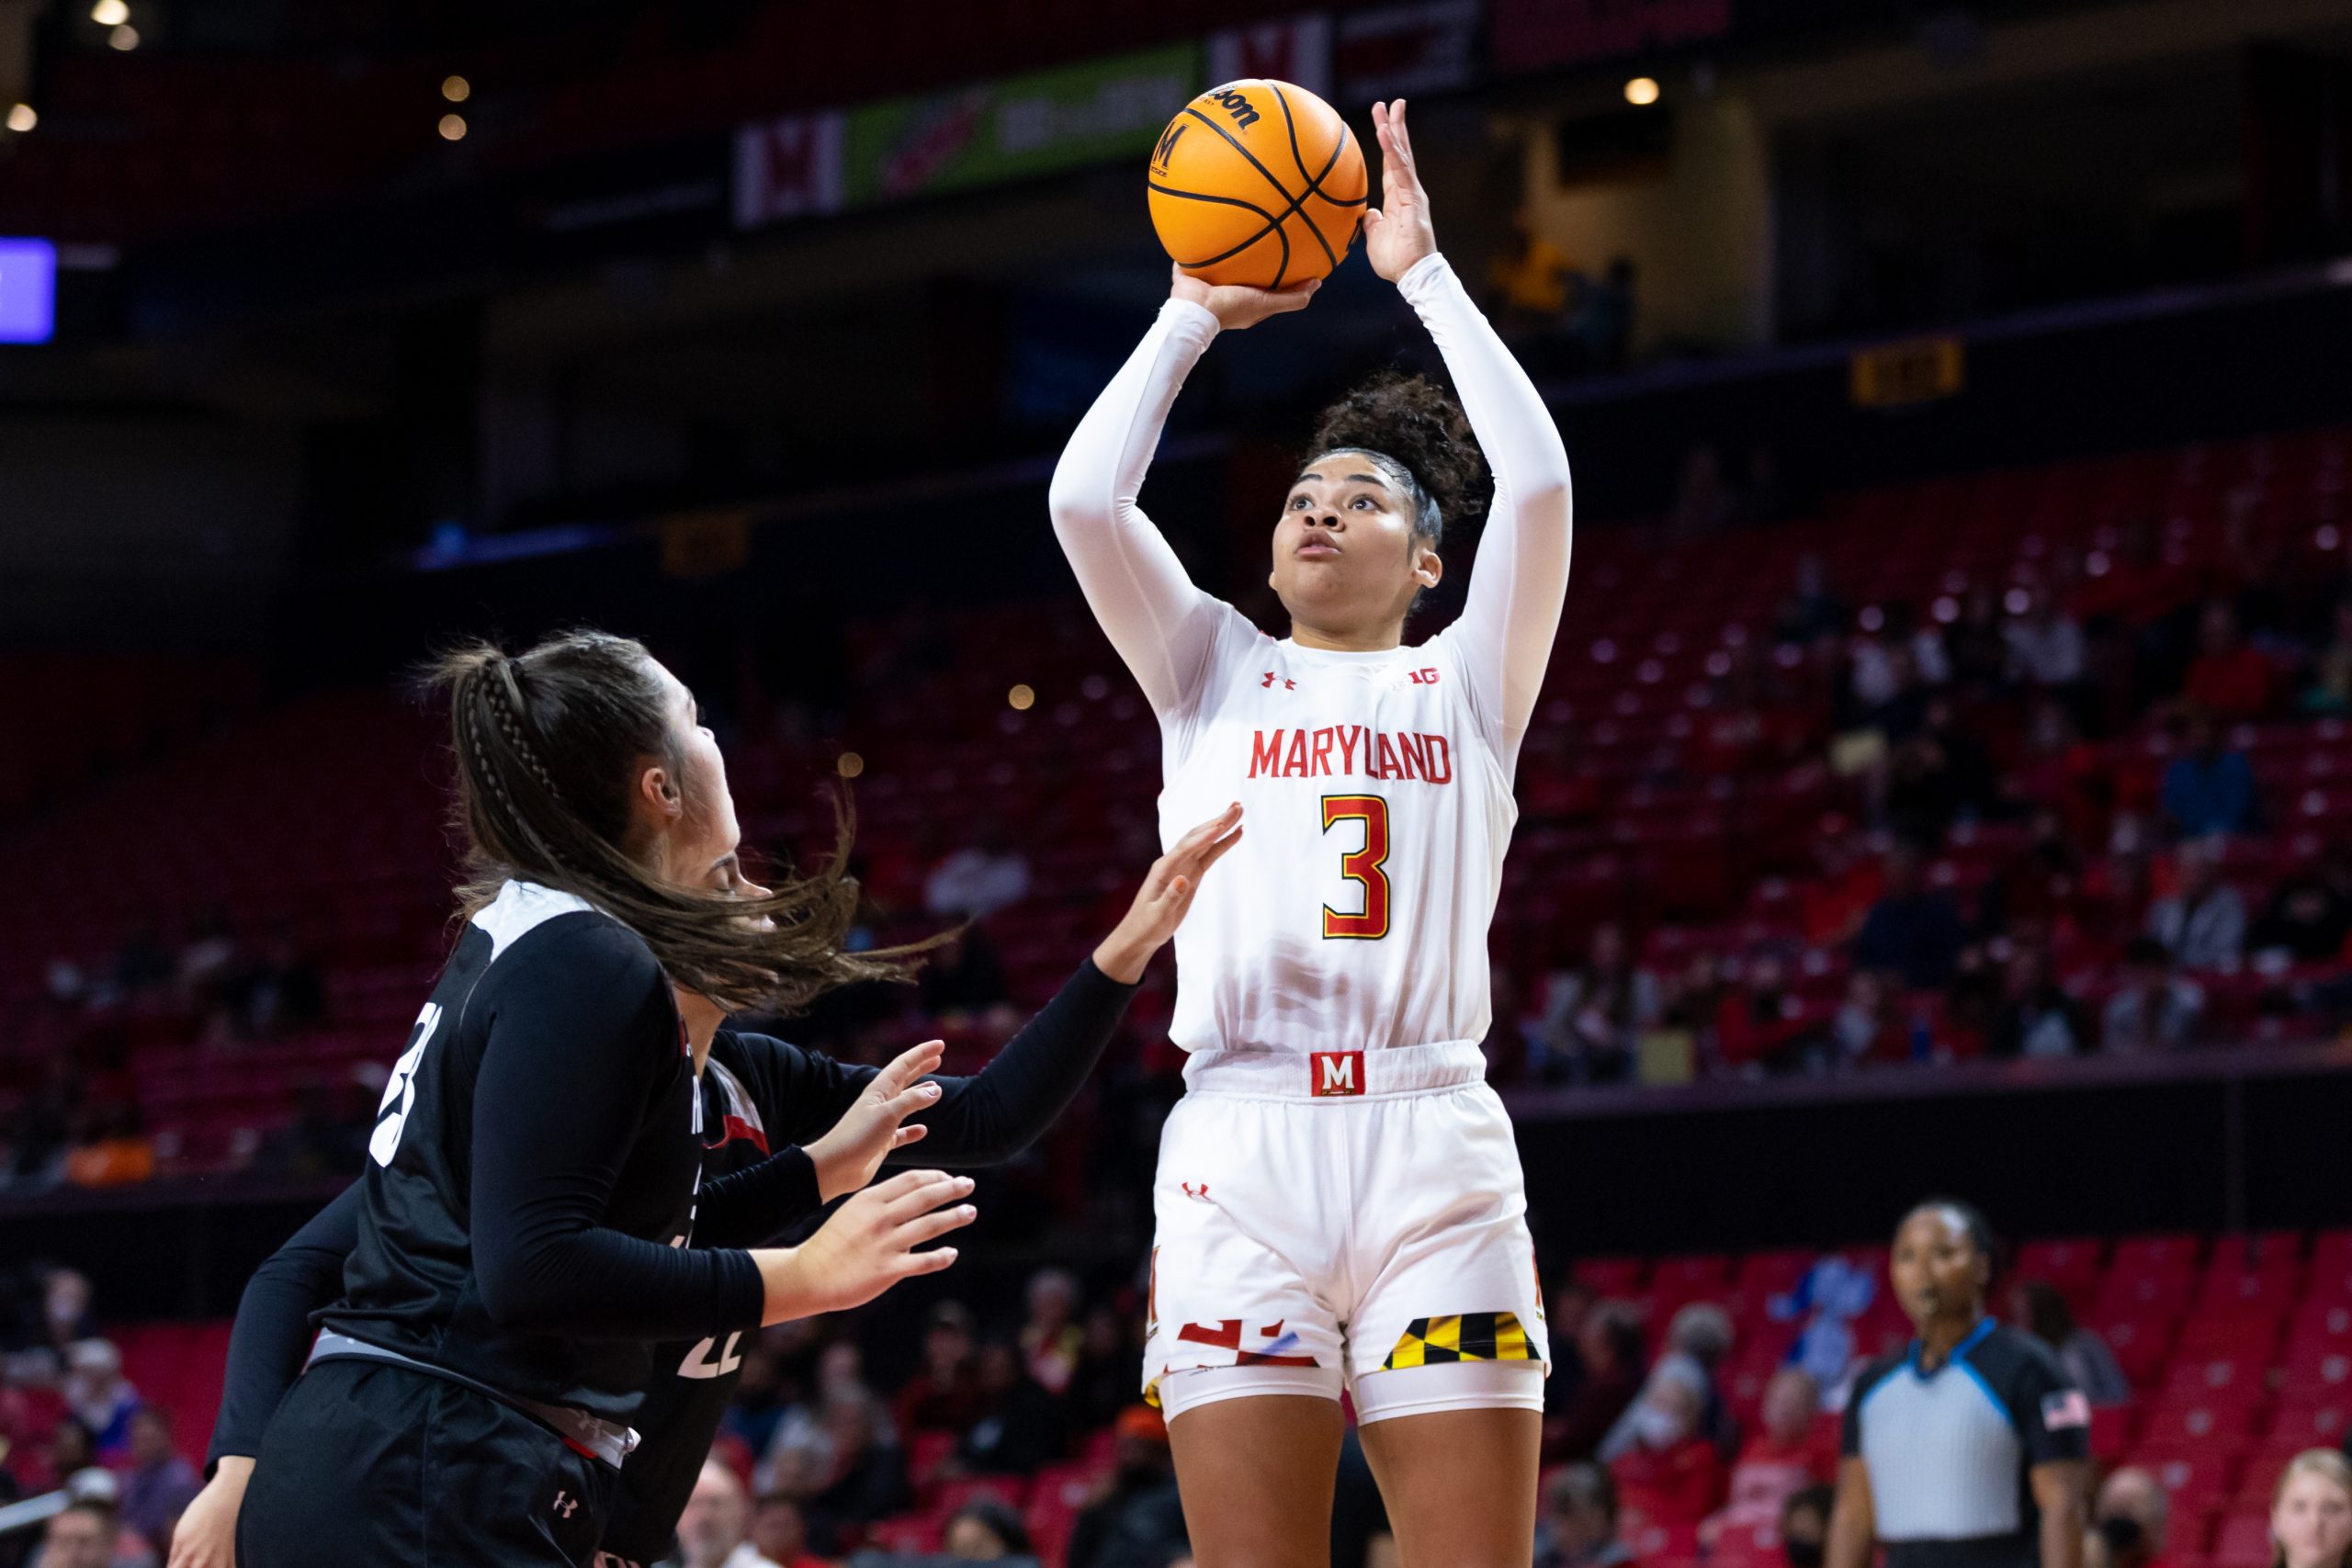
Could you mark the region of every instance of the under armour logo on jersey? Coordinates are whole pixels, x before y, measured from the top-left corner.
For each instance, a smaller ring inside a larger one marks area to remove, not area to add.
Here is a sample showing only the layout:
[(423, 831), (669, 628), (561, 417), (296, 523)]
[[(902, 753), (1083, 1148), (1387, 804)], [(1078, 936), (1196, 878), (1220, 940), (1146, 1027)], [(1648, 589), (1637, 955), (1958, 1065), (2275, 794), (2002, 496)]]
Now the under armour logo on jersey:
[(1181, 1184), (1184, 1194), (1193, 1201), (1205, 1203), (1210, 1201), (1208, 1183), (1195, 1183), (1187, 1181)]
[(1274, 686), (1278, 680), (1284, 690), (1295, 690), (1296, 682), (1295, 679), (1278, 676), (1274, 671), (1267, 671), (1262, 675), (1261, 689), (1270, 689)]
[(578, 1506), (578, 1499), (569, 1499), (568, 1491), (560, 1491), (553, 1504), (553, 1511), (567, 1519), (572, 1517)]

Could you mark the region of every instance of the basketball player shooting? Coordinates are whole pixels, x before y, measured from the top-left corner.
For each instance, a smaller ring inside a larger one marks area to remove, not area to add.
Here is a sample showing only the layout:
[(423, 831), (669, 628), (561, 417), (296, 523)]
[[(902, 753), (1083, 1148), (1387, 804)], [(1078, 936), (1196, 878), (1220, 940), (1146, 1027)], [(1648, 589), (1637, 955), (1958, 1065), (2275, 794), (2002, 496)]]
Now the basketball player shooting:
[[(1326, 411), (1272, 531), (1271, 581), (1291, 619), (1291, 636), (1277, 640), (1193, 584), (1136, 500), (1173, 398), (1215, 336), (1307, 305), (1314, 284), (1277, 292), (1177, 276), (1156, 322), (1074, 433), (1052, 483), (1053, 524), (1092, 608), (1159, 717), (1164, 737), (1163, 841), (1227, 801), (1241, 801), (1252, 828), (1180, 932), (1174, 1040), (1188, 1051), (1187, 1090), (1162, 1134), (1146, 1389), (1165, 1406), (1194, 1553), (1204, 1568), (1323, 1564), (1347, 1389), (1406, 1562), (1415, 1568), (1525, 1564), (1532, 1537), (1546, 1344), (1516, 1145), (1478, 1049), (1490, 1015), (1487, 941), (1513, 820), (1512, 773), (1557, 626), (1569, 567), (1571, 501), (1566, 454), (1543, 401), (1439, 252), (1400, 100), (1375, 107), (1383, 200), (1363, 219), (1367, 259), (1413, 306), (1441, 350), (1462, 406), (1424, 382), (1384, 373)], [(1416, 647), (1403, 641), (1409, 611), (1442, 577), (1445, 530), (1469, 512), (1482, 449), (1494, 475), (1491, 514), (1457, 623)]]

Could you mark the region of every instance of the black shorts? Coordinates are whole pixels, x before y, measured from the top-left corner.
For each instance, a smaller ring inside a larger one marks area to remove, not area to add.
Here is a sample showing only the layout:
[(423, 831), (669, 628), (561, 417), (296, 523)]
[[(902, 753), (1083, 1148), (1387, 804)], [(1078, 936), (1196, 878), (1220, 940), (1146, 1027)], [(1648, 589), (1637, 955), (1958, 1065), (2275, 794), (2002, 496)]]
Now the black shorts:
[(576, 1450), (530, 1416), (467, 1387), (410, 1369), (358, 1359), (323, 1360), (299, 1379), (270, 1421), (237, 1522), (237, 1560), (243, 1568), (366, 1568), (377, 1564), (420, 1568), (583, 1568), (594, 1560), (617, 1483), (616, 1470)]

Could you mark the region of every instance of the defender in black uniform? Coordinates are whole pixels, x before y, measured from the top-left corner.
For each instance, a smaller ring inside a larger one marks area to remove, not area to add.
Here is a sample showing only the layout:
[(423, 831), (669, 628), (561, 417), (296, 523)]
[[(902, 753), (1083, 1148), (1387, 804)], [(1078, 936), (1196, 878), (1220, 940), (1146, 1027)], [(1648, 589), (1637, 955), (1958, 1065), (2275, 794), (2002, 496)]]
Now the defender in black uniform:
[(1885, 1545), (1887, 1568), (2080, 1568), (2085, 1527), (2089, 1405), (2046, 1348), (2031, 1337), (2000, 1325), (1984, 1314), (1993, 1248), (1982, 1219), (1965, 1204), (1933, 1200), (1912, 1211), (1897, 1232), (1891, 1268), (1894, 1289), (1918, 1332), (1910, 1348), (1873, 1361), (1856, 1380), (1844, 1415), (1841, 1476), (1828, 1537), (1826, 1568), (1867, 1568), (1875, 1542)]
[(770, 892), (740, 880), (735, 815), (718, 748), (685, 689), (637, 643), (578, 632), (512, 659), (484, 645), (444, 661), (470, 865), (467, 927), (391, 1075), (357, 1190), (355, 1244), (308, 1371), (276, 1412), (238, 1521), (237, 1558), (247, 1568), (316, 1568), (317, 1563), (586, 1563), (602, 1532), (657, 1343), (732, 1333), (869, 1299), (899, 1279), (947, 1266), (953, 1250), (912, 1250), (971, 1218), (968, 1208), (933, 1212), (969, 1183), (925, 1172), (859, 1195), (799, 1249), (689, 1250), (697, 1218), (726, 1235), (753, 1235), (797, 1173), (767, 1162), (702, 1188), (700, 1055), (684, 1037), (672, 982), (727, 1005), (796, 1004), (849, 979), (901, 973), (907, 954), (847, 954), (855, 889), (842, 874), (846, 842), (828, 869)]
[[(937, 1077), (908, 1093), (917, 1072), (936, 1063), (935, 1048), (920, 1048), (884, 1069), (849, 1066), (764, 1035), (718, 1028), (702, 1077), (704, 1173), (709, 1179), (760, 1164), (794, 1174), (767, 1219), (780, 1229), (870, 1179), (888, 1152), (922, 1137), (924, 1160), (945, 1166), (989, 1165), (1018, 1155), (1058, 1116), (1098, 1060), (1151, 955), (1173, 935), (1203, 873), (1232, 845), (1235, 811), (1189, 836), (1155, 865), (1125, 919), (1046, 1009), (974, 1077)], [(325, 1208), (254, 1275), (240, 1307), (209, 1460), (213, 1478), (175, 1533), (174, 1568), (228, 1568), (228, 1540), (262, 1434), (311, 1345), (311, 1319), (340, 1294), (346, 1258), (356, 1246), (357, 1187)], [(738, 1335), (666, 1345), (654, 1352), (652, 1381), (635, 1420), (644, 1439), (624, 1464), (599, 1562), (635, 1565), (662, 1557), (741, 1376)], [(718, 1016), (696, 998), (680, 998), (690, 1031), (706, 1039)], [(924, 1088), (936, 1093), (919, 1123), (900, 1131), (898, 1117), (924, 1101)]]

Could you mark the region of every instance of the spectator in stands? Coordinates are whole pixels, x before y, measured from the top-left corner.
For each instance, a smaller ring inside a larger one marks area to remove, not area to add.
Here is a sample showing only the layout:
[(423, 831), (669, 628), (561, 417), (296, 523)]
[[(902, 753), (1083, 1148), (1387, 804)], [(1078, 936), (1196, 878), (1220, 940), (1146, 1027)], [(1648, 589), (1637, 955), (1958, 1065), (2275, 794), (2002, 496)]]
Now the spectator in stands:
[(1702, 1428), (1703, 1393), (1683, 1377), (1653, 1378), (1633, 1411), (1635, 1444), (1609, 1462), (1623, 1512), (1649, 1525), (1695, 1528), (1723, 1503), (1725, 1468), (1718, 1446)]
[(130, 1462), (120, 1477), (122, 1520), (149, 1542), (159, 1544), (168, 1540), (175, 1524), (202, 1486), (202, 1480), (193, 1466), (175, 1450), (170, 1412), (160, 1406), (148, 1405), (138, 1409), (130, 1418), (129, 1444)]
[(129, 1451), (130, 1421), (141, 1404), (137, 1391), (123, 1375), (120, 1353), (111, 1342), (98, 1337), (78, 1341), (68, 1349), (62, 1391), (70, 1409), (88, 1428), (100, 1459), (110, 1460)]
[(1671, 536), (1678, 538), (1702, 537), (1722, 528), (1736, 516), (1739, 501), (1725, 478), (1721, 450), (1711, 444), (1698, 443), (1686, 449), (1679, 478), (1676, 495), (1668, 515)]
[(2352, 1561), (2352, 1465), (2340, 1451), (2316, 1448), (2295, 1455), (2282, 1472), (2274, 1491), (2269, 1520), (2274, 1547), (2272, 1568), (2346, 1568)]
[(74, 1476), (99, 1467), (101, 1461), (91, 1428), (76, 1416), (69, 1413), (59, 1419), (51, 1431), (44, 1456), (49, 1485), (63, 1486)]
[(2087, 672), (2087, 647), (2081, 624), (2068, 615), (2045, 588), (2025, 589), (2023, 606), (2003, 629), (2007, 653), (2008, 679), (2054, 693), (2070, 694), (2079, 689)]
[(2256, 800), (2253, 773), (2245, 755), (2226, 746), (2223, 730), (2210, 709), (2196, 707), (2188, 711), (2183, 728), (2184, 751), (2166, 767), (2161, 780), (2160, 799), (2167, 822), (2181, 838), (2191, 839), (2245, 831), (2255, 825)]
[(1489, 266), (1487, 309), (1498, 330), (1535, 374), (1561, 370), (1558, 338), (1567, 311), (1573, 265), (1566, 253), (1537, 231), (1526, 209), (1515, 213), (1511, 229)]
[(2003, 1003), (1996, 1014), (1987, 1043), (1989, 1055), (1998, 1057), (2055, 1057), (2075, 1055), (2086, 1049), (2090, 1037), (2087, 1020), (2080, 1004), (2058, 980), (2052, 953), (2044, 941), (2016, 940), (2004, 967)]
[(1922, 855), (1917, 847), (1899, 841), (1884, 855), (1884, 893), (1868, 912), (1852, 946), (1852, 961), (1859, 966), (1890, 971), (1909, 989), (1933, 989), (1949, 979), (1965, 933), (1960, 911), (1948, 893), (1926, 886)]
[(970, 845), (947, 856), (932, 873), (925, 886), (925, 910), (942, 918), (962, 917), (978, 919), (1019, 901), (1028, 891), (1032, 873), (1025, 856), (1008, 846), (1002, 828), (992, 820), (981, 822)]
[(806, 1520), (798, 1503), (784, 1494), (770, 1494), (760, 1498), (752, 1510), (748, 1543), (763, 1558), (784, 1568), (826, 1568), (825, 1564), (808, 1553)]
[(1030, 1375), (1049, 1393), (1057, 1395), (1068, 1386), (1081, 1349), (1082, 1335), (1075, 1321), (1080, 1300), (1080, 1281), (1069, 1270), (1047, 1267), (1033, 1274), (1027, 1288), (1027, 1317), (1020, 1332), (1020, 1347)]
[(1792, 590), (1774, 612), (1774, 635), (1782, 643), (1807, 644), (1821, 637), (1843, 634), (1852, 615), (1848, 604), (1831, 588), (1826, 565), (1819, 553), (1808, 551), (1800, 556), (1795, 567)]
[(831, 1462), (827, 1482), (805, 1505), (810, 1534), (821, 1555), (835, 1551), (848, 1529), (884, 1518), (906, 1506), (912, 1498), (902, 1451), (885, 1430), (883, 1413), (876, 1398), (862, 1389), (838, 1391), (826, 1399), (822, 1425)]
[(1075, 1523), (1067, 1551), (1066, 1568), (1160, 1568), (1188, 1546), (1188, 1537), (1171, 1466), (1165, 1424), (1157, 1411), (1143, 1404), (1122, 1411), (1114, 1427), (1114, 1467)]
[(1926, 704), (1924, 722), (1917, 731), (1896, 744), (1877, 784), (1881, 816), (1891, 831), (1917, 842), (1941, 842), (1956, 821), (1979, 819), (1993, 813), (2000, 789), (1996, 770), (1983, 746), (1956, 725), (1951, 702), (1939, 697)]
[(1016, 1348), (1001, 1340), (992, 1340), (981, 1346), (976, 1366), (982, 1400), (979, 1416), (960, 1439), (956, 1455), (957, 1466), (967, 1472), (1029, 1474), (1061, 1456), (1064, 1421), (1053, 1395), (1032, 1375)]
[(2063, 1292), (2044, 1280), (2020, 1280), (2011, 1292), (2011, 1322), (2034, 1336), (2055, 1355), (2074, 1385), (2081, 1390), (2094, 1406), (2126, 1404), (2132, 1396), (2130, 1384), (2108, 1345), (2095, 1331), (2078, 1325)]
[(1016, 1512), (997, 1496), (981, 1496), (966, 1503), (948, 1521), (943, 1536), (943, 1554), (950, 1560), (967, 1562), (993, 1562), (1014, 1557), (1028, 1558), (1032, 1552), (1028, 1534)]
[(2001, 617), (1999, 595), (1992, 585), (1979, 584), (1970, 588), (1962, 600), (1947, 642), (1953, 684), (1971, 700), (1982, 700), (2007, 685), (2010, 653)]
[(978, 1419), (984, 1402), (974, 1357), (974, 1322), (970, 1311), (958, 1302), (942, 1301), (931, 1309), (923, 1339), (922, 1366), (901, 1389), (894, 1404), (898, 1427), (905, 1436), (920, 1432), (961, 1432)]
[(741, 1480), (725, 1464), (714, 1457), (706, 1461), (676, 1526), (683, 1568), (781, 1568), (749, 1541), (749, 1504)]
[(1625, 368), (1629, 356), (1636, 309), (1637, 269), (1630, 258), (1620, 256), (1611, 259), (1600, 277), (1579, 274), (1568, 329), (1572, 340), (1579, 345), (1585, 367), (1598, 373), (1613, 373)]
[(2180, 845), (2174, 855), (2178, 891), (2154, 904), (2149, 913), (2147, 933), (2166, 947), (2176, 963), (2185, 969), (2219, 968), (2235, 964), (2244, 945), (2246, 920), (2244, 905), (2235, 888), (2222, 878), (2221, 848), (2208, 840), (2189, 840)]
[(1836, 1438), (1822, 1426), (1820, 1389), (1813, 1376), (1798, 1367), (1783, 1366), (1769, 1381), (1761, 1403), (1759, 1429), (1747, 1438), (1731, 1470), (1726, 1506), (1710, 1522), (1711, 1536), (1725, 1529), (1771, 1523), (1780, 1519), (1788, 1498), (1808, 1486), (1834, 1481), (1838, 1460)]
[(2329, 640), (2313, 660), (2309, 682), (2301, 696), (2300, 705), (2305, 713), (2337, 716), (2352, 711), (2352, 599), (2339, 599), (2331, 609)]
[(2164, 1483), (2148, 1470), (2127, 1466), (2112, 1472), (2099, 1489), (2093, 1511), (2092, 1528), (2104, 1558), (2102, 1568), (2162, 1568), (2168, 1538), (2169, 1495)]
[(2193, 1041), (2204, 1007), (2203, 988), (2175, 971), (2170, 952), (2159, 942), (2145, 935), (2134, 938), (2123, 951), (2121, 981), (2102, 1010), (2101, 1048), (2111, 1053), (2132, 1053), (2177, 1048)]
[(1713, 1021), (1716, 1052), (1724, 1066), (1738, 1069), (1794, 1070), (1811, 1057), (1824, 1029), (1818, 1021), (1809, 1015), (1790, 983), (1786, 965), (1778, 953), (1766, 951), (1747, 958), (1739, 987), (1722, 989)]
[(1835, 1487), (1826, 1483), (1806, 1486), (1791, 1495), (1783, 1504), (1778, 1527), (1787, 1568), (1823, 1568), (1827, 1531), (1835, 1503)]
[(48, 1520), (40, 1551), (27, 1563), (27, 1568), (153, 1568), (156, 1556), (123, 1532), (114, 1507), (96, 1497), (77, 1499)]
[(1642, 1391), (1644, 1338), (1639, 1320), (1632, 1308), (1622, 1303), (1603, 1300), (1587, 1314), (1577, 1343), (1585, 1375), (1581, 1384), (1555, 1416), (1547, 1417), (1544, 1453), (1547, 1460), (1589, 1458)]
[(2295, 963), (2323, 963), (2339, 958), (2352, 931), (2352, 846), (2339, 840), (2326, 846), (2316, 863), (2299, 863), (2275, 886), (2271, 898), (2249, 933), (2247, 948), (2254, 953), (2276, 953)]
[(1599, 1083), (1623, 1082), (1632, 1077), (1641, 1035), (1657, 1025), (1663, 1007), (1657, 979), (1637, 964), (1621, 923), (1604, 919), (1593, 931), (1583, 964), (1553, 976), (1546, 992), (1540, 1034), (1544, 1049), (1538, 1075), (1546, 1082)]
[(372, 1128), (377, 1097), (348, 1074), (330, 1085), (312, 1079), (297, 1088), (296, 1115), (266, 1136), (254, 1163), (257, 1170), (300, 1179), (345, 1175), (358, 1167)]
[(1588, 1461), (1562, 1465), (1545, 1480), (1533, 1555), (1534, 1568), (1618, 1568), (1634, 1561), (1634, 1553), (1618, 1535), (1619, 1506), (1616, 1490), (1608, 1471)]
[(93, 1103), (84, 1113), (62, 1165), (64, 1179), (71, 1185), (93, 1190), (134, 1185), (153, 1179), (156, 1160), (153, 1142), (146, 1135), (138, 1105), (126, 1098)]
[(251, 965), (232, 979), (232, 989), (237, 1032), (246, 1038), (267, 1039), (310, 1024), (324, 1015), (324, 979), (315, 960), (303, 950), (290, 921), (280, 919)]
[(765, 1455), (787, 1410), (782, 1358), (771, 1340), (778, 1334), (794, 1332), (793, 1325), (783, 1325), (747, 1342), (742, 1350), (743, 1363), (734, 1396), (724, 1417), (722, 1430), (742, 1443), (754, 1455)]
[(1098, 1430), (1111, 1425), (1135, 1398), (1136, 1371), (1144, 1349), (1137, 1333), (1141, 1315), (1102, 1301), (1091, 1308), (1082, 1325), (1081, 1354), (1062, 1399), (1069, 1421), (1076, 1431)]
[(1905, 1055), (1905, 1030), (1895, 1009), (1896, 992), (1883, 973), (1859, 967), (1849, 975), (1846, 995), (1832, 1020), (1831, 1037), (1835, 1049), (1828, 1065), (1833, 1070), (1849, 1070), (1873, 1063), (1900, 1062)]
[(2224, 600), (2209, 601), (2199, 616), (2198, 654), (2188, 667), (2181, 694), (2188, 703), (2202, 708), (2222, 722), (2241, 722), (2263, 716), (2269, 705), (2273, 672), (2267, 658), (2242, 638), (2236, 611)]

